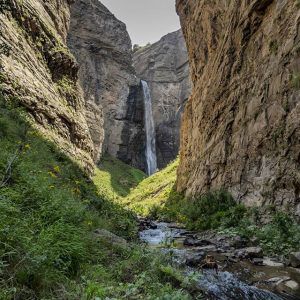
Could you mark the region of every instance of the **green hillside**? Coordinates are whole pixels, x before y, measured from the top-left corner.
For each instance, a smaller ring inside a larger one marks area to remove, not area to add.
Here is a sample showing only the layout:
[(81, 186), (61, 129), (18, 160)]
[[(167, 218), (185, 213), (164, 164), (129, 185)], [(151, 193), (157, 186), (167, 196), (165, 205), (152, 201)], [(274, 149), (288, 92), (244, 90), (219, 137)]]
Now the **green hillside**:
[(184, 198), (173, 189), (176, 181), (176, 173), (179, 160), (177, 159), (162, 170), (147, 178), (140, 182), (135, 189), (133, 189), (129, 195), (122, 200), (123, 205), (124, 204), (137, 213), (144, 216), (148, 216), (172, 219), (178, 218), (179, 217), (174, 215), (175, 211), (176, 202), (178, 203)]
[[(174, 286), (172, 278), (164, 272), (165, 259), (157, 256), (137, 243), (137, 225), (135, 215), (112, 201), (112, 195), (124, 196), (145, 176), (142, 172), (135, 170), (107, 157), (103, 161), (101, 167), (106, 169), (96, 170), (94, 184), (78, 166), (32, 128), (23, 110), (18, 106), (16, 101), (6, 100), (1, 96), (0, 101), (0, 279), (0, 299), (165, 299), (190, 299), (187, 293), (183, 291), (180, 286)], [(127, 240), (128, 246), (113, 243), (104, 237), (97, 238), (93, 232), (97, 229), (106, 229)]]

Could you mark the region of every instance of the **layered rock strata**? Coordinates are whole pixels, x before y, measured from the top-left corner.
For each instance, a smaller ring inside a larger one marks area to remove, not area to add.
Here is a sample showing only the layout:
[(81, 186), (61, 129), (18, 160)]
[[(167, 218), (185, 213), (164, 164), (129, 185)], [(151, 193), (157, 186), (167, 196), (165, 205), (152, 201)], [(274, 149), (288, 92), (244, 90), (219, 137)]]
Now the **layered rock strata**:
[[(80, 66), (79, 77), (84, 92), (87, 111), (87, 119), (96, 152), (94, 159), (98, 160), (102, 150), (117, 158), (138, 168), (145, 169), (144, 152), (143, 109), (143, 100), (140, 88), (140, 80), (136, 77), (132, 62), (132, 45), (125, 24), (120, 21), (98, 0), (77, 0), (71, 7), (71, 23), (68, 38), (68, 45), (75, 56)], [(103, 129), (105, 133), (103, 141)]]
[(292, 207), (295, 214), (300, 215), (300, 53), (300, 12), (298, 1), (253, 0), (245, 1), (239, 0), (229, 1), (177, 0), (177, 9), (187, 44), (192, 78), (194, 85), (193, 93), (186, 106), (182, 122), (180, 162), (177, 187), (179, 191), (185, 191), (187, 195), (194, 196), (210, 189), (228, 188), (237, 200), (249, 205), (266, 205), (270, 204), (282, 207)]
[(180, 120), (184, 105), (190, 93), (191, 85), (189, 78), (189, 69), (187, 52), (184, 38), (181, 29), (163, 37), (156, 43), (141, 48), (134, 52), (133, 61), (138, 77), (147, 81), (150, 88), (153, 105), (153, 113), (156, 131), (156, 142), (158, 166), (160, 168), (165, 166), (178, 155), (179, 145)]
[(8, 96), (17, 98), (20, 104), (27, 109), (36, 127), (49, 139), (57, 144), (60, 149), (79, 162), (90, 172), (93, 167), (93, 147), (84, 113), (85, 109), (81, 90), (77, 82), (78, 65), (66, 45), (66, 38), (70, 20), (69, 1), (65, 0), (56, 1), (52, 0), (45, 1), (39, 0), (27, 0), (21, 1), (11, 0), (1, 2), (0, 9), (0, 24), (1, 32), (0, 36), (1, 52), (0, 56), (1, 72), (1, 91)]

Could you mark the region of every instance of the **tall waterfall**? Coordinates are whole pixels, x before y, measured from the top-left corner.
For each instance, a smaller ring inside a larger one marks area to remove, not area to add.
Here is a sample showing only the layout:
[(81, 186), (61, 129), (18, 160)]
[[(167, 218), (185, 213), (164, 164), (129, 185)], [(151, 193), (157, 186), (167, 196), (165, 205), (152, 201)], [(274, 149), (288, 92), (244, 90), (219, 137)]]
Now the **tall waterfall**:
[(147, 167), (148, 175), (151, 175), (156, 172), (157, 168), (156, 146), (155, 129), (153, 117), (152, 106), (152, 101), (148, 84), (147, 82), (142, 80), (141, 83), (142, 83), (144, 98), (144, 107), (145, 113), (144, 113), (146, 137), (146, 155)]

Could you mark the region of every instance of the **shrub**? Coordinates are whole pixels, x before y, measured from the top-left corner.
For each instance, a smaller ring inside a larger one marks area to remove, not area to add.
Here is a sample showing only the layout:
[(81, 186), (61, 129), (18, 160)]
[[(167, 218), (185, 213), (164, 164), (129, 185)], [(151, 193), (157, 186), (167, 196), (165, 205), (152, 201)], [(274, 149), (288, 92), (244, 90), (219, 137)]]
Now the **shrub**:
[(291, 81), (292, 83), (292, 87), (296, 89), (300, 89), (300, 72), (294, 72), (292, 75)]
[[(244, 212), (242, 206), (238, 206), (231, 195), (227, 192), (223, 190), (219, 190), (221, 191), (209, 192), (198, 199), (190, 200), (186, 200), (185, 207), (183, 213), (186, 217), (189, 228), (194, 229), (200, 230), (215, 229), (220, 227), (221, 225), (226, 226), (233, 226), (238, 219)], [(235, 212), (239, 212), (237, 216), (235, 216)]]
[(278, 45), (278, 41), (276, 40), (272, 40), (269, 45), (269, 48), (271, 53), (276, 55), (278, 51), (279, 46)]
[(276, 212), (273, 217), (271, 222), (264, 226), (259, 229), (257, 235), (259, 239), (261, 244), (266, 252), (273, 254), (283, 254), (287, 255), (290, 251), (294, 250), (298, 250), (300, 246), (300, 227), (290, 216), (283, 212)]

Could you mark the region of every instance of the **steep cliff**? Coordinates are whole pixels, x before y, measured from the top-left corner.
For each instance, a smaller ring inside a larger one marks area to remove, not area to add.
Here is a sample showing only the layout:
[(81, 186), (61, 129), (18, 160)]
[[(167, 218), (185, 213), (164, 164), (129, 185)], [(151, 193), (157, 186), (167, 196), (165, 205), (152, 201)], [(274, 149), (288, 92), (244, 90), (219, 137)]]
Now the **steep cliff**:
[(166, 166), (171, 160), (175, 159), (178, 154), (179, 144), (180, 120), (184, 105), (189, 95), (191, 86), (189, 78), (189, 69), (187, 52), (184, 38), (180, 29), (163, 37), (158, 42), (140, 49), (134, 52), (133, 61), (138, 77), (148, 82), (151, 91), (153, 106), (153, 110), (156, 132), (156, 140), (158, 164), (159, 168)]
[(177, 10), (180, 16), (184, 34), (187, 44), (194, 89), (185, 109), (181, 133), (181, 144), (180, 165), (178, 171), (178, 190), (185, 191), (189, 196), (211, 189), (228, 187), (237, 200), (250, 205), (264, 205), (289, 206), (295, 209), (296, 214), (300, 215), (300, 89), (300, 36), (299, 32), (300, 14), (298, 1), (283, 0), (279, 1), (265, 0), (233, 1), (177, 0)]
[(76, 57), (80, 67), (79, 78), (84, 91), (90, 130), (96, 150), (95, 159), (99, 158), (102, 147), (103, 128), (105, 132), (103, 151), (141, 169), (145, 166), (143, 149), (144, 145), (143, 120), (143, 103), (140, 88), (140, 82), (135, 76), (135, 72), (132, 66), (132, 50), (131, 41), (124, 24), (120, 21), (98, 0), (77, 0), (71, 7), (71, 23), (68, 38), (68, 44), (72, 52)]
[(0, 58), (1, 70), (1, 89), (5, 95), (17, 98), (20, 104), (27, 109), (39, 130), (48, 138), (56, 143), (66, 153), (78, 161), (90, 171), (93, 165), (92, 156), (93, 148), (84, 114), (84, 103), (81, 91), (77, 83), (77, 75), (78, 67), (74, 58), (66, 46), (66, 38), (70, 16), (68, 0), (55, 1), (27, 0), (22, 1), (13, 0), (1, 2), (0, 11), (0, 22), (1, 32), (0, 36), (1, 52)]

